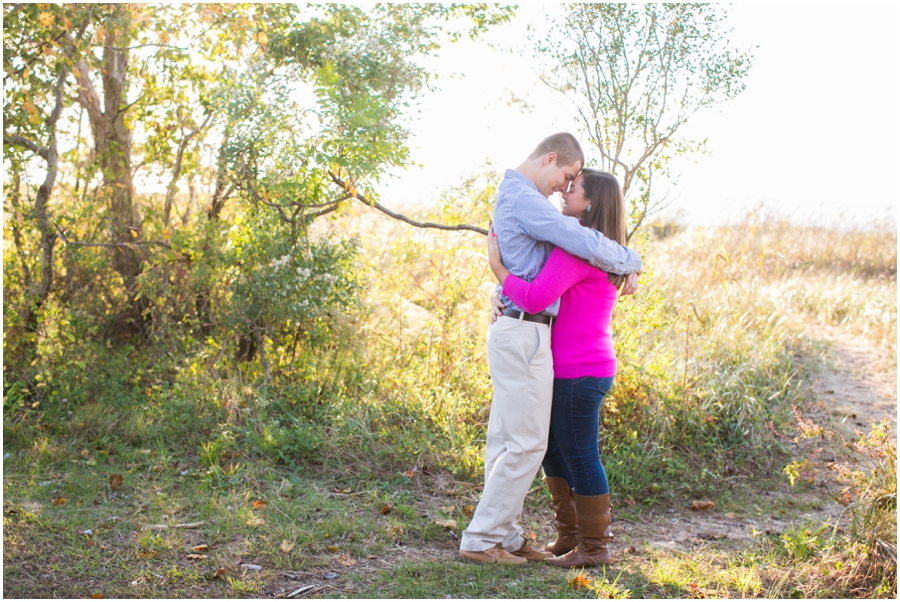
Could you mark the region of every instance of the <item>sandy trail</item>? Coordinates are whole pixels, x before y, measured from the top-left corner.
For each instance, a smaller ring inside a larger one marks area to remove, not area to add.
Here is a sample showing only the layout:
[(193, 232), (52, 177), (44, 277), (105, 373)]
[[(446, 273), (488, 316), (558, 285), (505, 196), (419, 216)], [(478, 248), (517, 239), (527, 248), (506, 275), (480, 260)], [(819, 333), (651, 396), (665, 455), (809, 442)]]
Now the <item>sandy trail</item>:
[(817, 368), (813, 387), (815, 395), (813, 409), (816, 413), (829, 416), (840, 425), (846, 437), (857, 430), (867, 432), (870, 426), (883, 420), (888, 420), (891, 433), (895, 439), (897, 435), (897, 381), (896, 358), (887, 350), (878, 347), (861, 337), (854, 336), (837, 327), (819, 328), (820, 339), (829, 344), (828, 357), (834, 366), (821, 365)]
[[(828, 495), (827, 485), (820, 483), (818, 487), (801, 491), (786, 484), (777, 491), (765, 492), (773, 501), (773, 507), (752, 507), (739, 514), (716, 511), (693, 512), (685, 506), (642, 514), (637, 522), (619, 521), (614, 553), (640, 552), (642, 548), (657, 548), (682, 551), (698, 549), (712, 541), (751, 541), (756, 533), (781, 533), (806, 521), (821, 524), (828, 520), (833, 525), (845, 509)], [(891, 350), (880, 348), (862, 337), (855, 336), (840, 328), (815, 326), (816, 337), (827, 344), (824, 360), (818, 363), (813, 371), (812, 396), (804, 413), (816, 423), (839, 430), (849, 439), (857, 432), (867, 433), (872, 424), (887, 420), (893, 437), (897, 437), (897, 379), (896, 358)], [(786, 505), (803, 509), (801, 518), (786, 518), (784, 511), (774, 509)], [(772, 467), (772, 474), (781, 472), (782, 466)]]

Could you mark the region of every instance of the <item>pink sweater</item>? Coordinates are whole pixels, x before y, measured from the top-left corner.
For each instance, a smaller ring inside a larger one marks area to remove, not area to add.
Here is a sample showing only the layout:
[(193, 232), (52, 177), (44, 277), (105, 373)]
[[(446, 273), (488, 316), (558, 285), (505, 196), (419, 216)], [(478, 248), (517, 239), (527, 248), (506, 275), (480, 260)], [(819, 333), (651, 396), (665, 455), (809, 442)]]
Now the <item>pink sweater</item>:
[(616, 375), (616, 361), (610, 328), (612, 313), (618, 290), (608, 280), (607, 273), (557, 247), (553, 250), (538, 276), (530, 283), (510, 274), (504, 282), (503, 293), (528, 313), (540, 313), (561, 295), (559, 315), (552, 325), (551, 342), (555, 377), (569, 379), (584, 377), (610, 377)]

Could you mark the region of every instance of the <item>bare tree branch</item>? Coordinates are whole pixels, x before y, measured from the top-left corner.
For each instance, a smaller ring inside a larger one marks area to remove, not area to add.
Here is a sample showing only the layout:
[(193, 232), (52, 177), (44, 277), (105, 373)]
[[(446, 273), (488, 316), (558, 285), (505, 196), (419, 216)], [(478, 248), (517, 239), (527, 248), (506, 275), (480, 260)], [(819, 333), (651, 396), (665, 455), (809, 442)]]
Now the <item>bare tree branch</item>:
[(38, 155), (45, 160), (48, 160), (48, 149), (43, 147), (39, 147), (36, 143), (22, 136), (16, 135), (4, 135), (4, 143), (10, 145), (17, 145), (29, 150)]
[[(488, 230), (479, 227), (463, 224), (452, 226), (427, 222), (418, 222), (400, 214), (394, 212), (386, 208), (374, 200), (367, 197), (356, 192), (351, 192), (352, 197), (368, 206), (376, 209), (395, 219), (402, 221), (415, 227), (424, 228), (430, 228), (454, 231), (470, 230), (487, 236)], [(349, 192), (349, 185), (335, 174), (329, 171), (329, 176), (336, 185)]]

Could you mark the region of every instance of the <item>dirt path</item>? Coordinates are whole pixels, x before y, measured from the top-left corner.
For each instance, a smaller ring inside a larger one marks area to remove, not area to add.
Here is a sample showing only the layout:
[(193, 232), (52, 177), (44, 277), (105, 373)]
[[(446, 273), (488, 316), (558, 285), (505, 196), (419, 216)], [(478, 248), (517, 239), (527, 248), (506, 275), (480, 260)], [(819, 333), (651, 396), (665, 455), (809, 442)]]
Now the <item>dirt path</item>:
[[(752, 544), (759, 535), (777, 535), (806, 524), (834, 524), (845, 509), (829, 496), (827, 484), (791, 487), (784, 478), (772, 479), (766, 477), (781, 476), (782, 466), (772, 466), (768, 475), (760, 475), (759, 482), (778, 483), (772, 490), (762, 491), (755, 501), (733, 512), (719, 510), (691, 511), (688, 499), (675, 507), (640, 510), (638, 514), (619, 512), (614, 522), (615, 541), (612, 545), (612, 556), (622, 558), (633, 554), (642, 555), (655, 550), (664, 553), (697, 552), (712, 544), (740, 548)], [(836, 327), (816, 327), (814, 332), (827, 346), (812, 374), (812, 395), (804, 413), (816, 422), (840, 430), (849, 438), (856, 431), (866, 432), (871, 424), (887, 419), (896, 438), (897, 408), (896, 360), (891, 352)], [(333, 586), (328, 579), (348, 569), (334, 564), (301, 572), (285, 572), (266, 588), (265, 596), (283, 597), (302, 588), (298, 598), (340, 594), (350, 596), (375, 578), (377, 572), (392, 568), (404, 560), (433, 560), (441, 562), (456, 562), (459, 536), (449, 530), (444, 544), (428, 547), (399, 545), (384, 558), (362, 558), (353, 570), (357, 577), (356, 585)], [(434, 493), (440, 497), (419, 500), (423, 514), (436, 505), (477, 503), (477, 491), (452, 493), (451, 483), (436, 484)], [(534, 525), (538, 544), (552, 539), (548, 509), (534, 510), (527, 507), (521, 523)], [(741, 479), (756, 481), (757, 474), (723, 478), (722, 487), (738, 486)]]
[(897, 374), (896, 361), (887, 350), (881, 349), (861, 337), (856, 337), (839, 328), (826, 327), (818, 330), (821, 339), (830, 345), (827, 354), (834, 366), (820, 365), (816, 371), (813, 387), (815, 396), (812, 410), (820, 416), (829, 416), (833, 421), (841, 426), (846, 435), (852, 435), (855, 430), (867, 431), (872, 424), (889, 419), (892, 436), (897, 437)]
[[(696, 549), (711, 541), (751, 541), (756, 533), (780, 533), (805, 521), (823, 524), (827, 519), (832, 524), (845, 510), (828, 495), (827, 486), (792, 488), (785, 483), (780, 489), (763, 492), (763, 499), (771, 499), (771, 505), (760, 503), (739, 513), (725, 513), (717, 510), (694, 512), (685, 505), (655, 512), (641, 513), (639, 521), (619, 521), (616, 547), (619, 554), (648, 547), (682, 551)], [(819, 362), (813, 372), (812, 397), (805, 413), (816, 422), (842, 431), (845, 437), (852, 437), (855, 431), (868, 432), (870, 425), (888, 419), (893, 437), (897, 437), (897, 376), (896, 359), (890, 351), (878, 347), (861, 337), (855, 336), (838, 327), (817, 327), (815, 331), (819, 339), (827, 344), (823, 360)], [(772, 477), (783, 467), (772, 467)]]

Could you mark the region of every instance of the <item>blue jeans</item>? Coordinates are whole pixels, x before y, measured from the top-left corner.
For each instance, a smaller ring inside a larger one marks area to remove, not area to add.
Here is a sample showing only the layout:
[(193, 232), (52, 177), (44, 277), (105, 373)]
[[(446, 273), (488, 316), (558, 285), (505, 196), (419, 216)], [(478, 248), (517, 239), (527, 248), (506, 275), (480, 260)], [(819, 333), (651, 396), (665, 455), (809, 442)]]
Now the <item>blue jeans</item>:
[(581, 377), (576, 379), (554, 379), (554, 385), (548, 446), (542, 464), (546, 476), (564, 478), (577, 495), (592, 496), (609, 493), (608, 481), (600, 459), (598, 446), (599, 412), (602, 401), (611, 388), (614, 378)]

